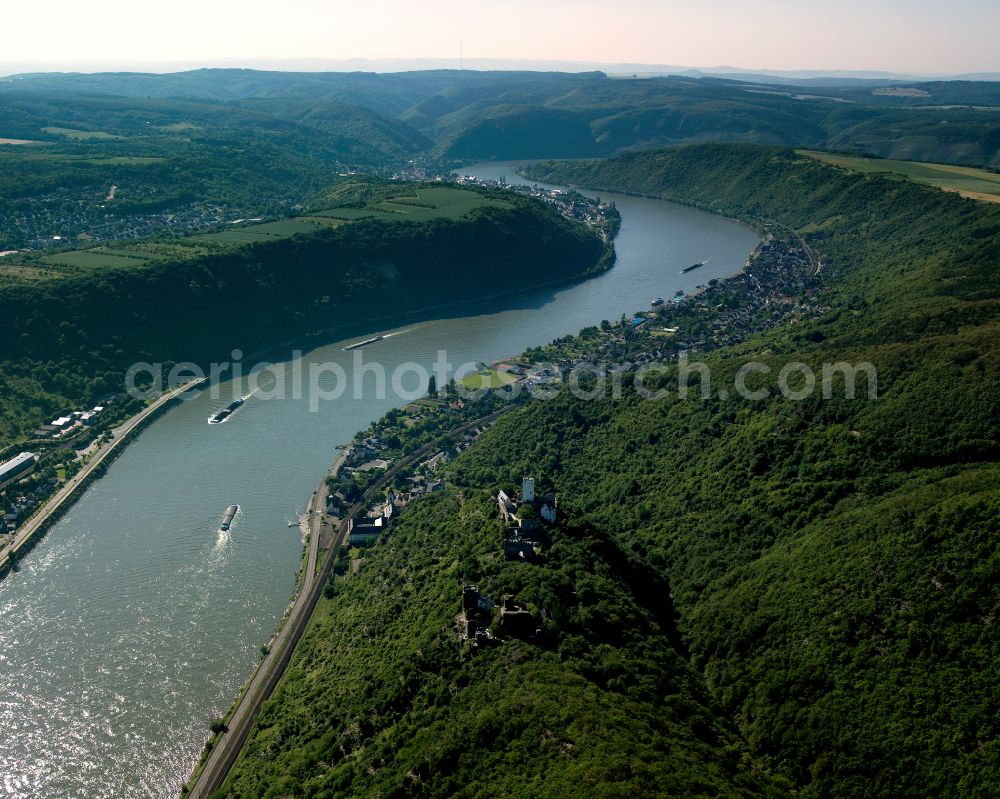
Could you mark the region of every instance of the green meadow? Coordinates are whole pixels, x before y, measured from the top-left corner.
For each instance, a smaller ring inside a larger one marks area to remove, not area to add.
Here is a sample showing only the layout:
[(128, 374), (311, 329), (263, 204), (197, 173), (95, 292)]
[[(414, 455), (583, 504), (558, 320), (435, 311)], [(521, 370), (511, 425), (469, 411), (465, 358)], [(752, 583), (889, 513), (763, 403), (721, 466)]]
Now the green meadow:
[[(434, 219), (456, 220), (481, 207), (510, 208), (510, 203), (483, 196), (473, 191), (443, 186), (414, 189), (406, 193), (384, 199), (375, 199), (361, 207), (335, 207), (309, 211), (299, 216), (287, 219), (258, 223), (231, 225), (216, 231), (173, 240), (127, 243), (51, 253), (31, 259), (31, 266), (43, 268), (36, 277), (55, 276), (60, 272), (91, 268), (125, 268), (141, 266), (156, 261), (172, 260), (201, 255), (227, 247), (273, 242), (296, 235), (308, 234), (360, 220), (401, 221), (423, 222)], [(24, 266), (21, 256), (3, 266)], [(117, 160), (133, 162), (161, 159), (122, 158)], [(14, 277), (14, 273), (8, 271), (8, 277)]]
[(79, 140), (119, 140), (126, 137), (116, 135), (101, 131), (91, 131), (49, 126), (42, 128), (42, 131), (50, 134), (63, 136), (70, 139)]
[(251, 243), (271, 241), (299, 234), (316, 232), (319, 228), (332, 226), (323, 221), (313, 221), (302, 218), (291, 219), (236, 227), (219, 232), (195, 236), (195, 240), (212, 243)]
[(0, 166), (14, 170), (41, 164), (53, 164), (111, 166), (143, 166), (164, 162), (166, 158), (159, 156), (88, 155), (82, 155), (77, 153), (52, 151), (56, 144), (52, 142), (33, 142), (29, 141), (19, 142), (8, 139), (0, 139), (0, 144), (12, 144), (35, 145), (28, 150), (19, 149), (0, 152)]
[(863, 157), (808, 150), (797, 150), (801, 154), (849, 170), (868, 173), (884, 173), (895, 174), (949, 191), (954, 191), (968, 198), (1000, 203), (1000, 174), (976, 168), (951, 165)]
[(372, 202), (362, 208), (346, 207), (326, 209), (316, 212), (311, 215), (353, 221), (359, 219), (376, 219), (402, 221), (424, 221), (436, 218), (459, 219), (475, 209), (487, 206), (500, 207), (510, 207), (506, 202), (491, 199), (469, 190), (443, 186), (415, 189), (413, 194), (406, 194)]
[(42, 258), (42, 263), (57, 266), (80, 268), (97, 268), (130, 267), (141, 266), (151, 259), (125, 250), (119, 251), (112, 251), (104, 247), (91, 249), (63, 252)]
[(508, 372), (504, 372), (491, 368), (467, 376), (461, 380), (462, 385), (469, 390), (477, 390), (481, 388), (497, 388), (515, 382), (517, 378)]

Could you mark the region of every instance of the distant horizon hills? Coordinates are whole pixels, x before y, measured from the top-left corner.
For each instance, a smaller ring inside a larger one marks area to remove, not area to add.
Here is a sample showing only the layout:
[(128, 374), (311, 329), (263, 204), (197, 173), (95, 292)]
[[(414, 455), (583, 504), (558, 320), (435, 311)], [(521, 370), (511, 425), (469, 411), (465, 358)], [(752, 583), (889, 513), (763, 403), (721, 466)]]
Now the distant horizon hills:
[(635, 72), (442, 69), (378, 73), (370, 71), (276, 71), (229, 68), (201, 69), (178, 72), (31, 73), (0, 79), (0, 138), (18, 143), (45, 140), (76, 148), (105, 135), (145, 141), (177, 131), (200, 131), (196, 138), (225, 136), (242, 141), (246, 134), (232, 128), (234, 120), (267, 137), (280, 149), (291, 147), (306, 159), (319, 150), (350, 165), (376, 165), (422, 158), (464, 162), (529, 159), (602, 157), (625, 151), (707, 141), (730, 141), (845, 151), (871, 156), (1000, 169), (1000, 81), (926, 81), (849, 77), (755, 78), (752, 73), (651, 74)]
[(1000, 72), (958, 73), (916, 73), (881, 70), (834, 70), (812, 69), (786, 70), (756, 69), (723, 65), (707, 67), (619, 62), (486, 58), (384, 58), (378, 59), (257, 58), (189, 61), (81, 61), (18, 63), (0, 61), (0, 78), (46, 73), (138, 73), (161, 74), (210, 69), (238, 69), (287, 72), (357, 72), (390, 73), (464, 69), (470, 71), (603, 72), (611, 76), (659, 77), (668, 76), (706, 77), (791, 85), (801, 84), (841, 86), (857, 84), (887, 83), (891, 84), (931, 81), (1000, 81)]

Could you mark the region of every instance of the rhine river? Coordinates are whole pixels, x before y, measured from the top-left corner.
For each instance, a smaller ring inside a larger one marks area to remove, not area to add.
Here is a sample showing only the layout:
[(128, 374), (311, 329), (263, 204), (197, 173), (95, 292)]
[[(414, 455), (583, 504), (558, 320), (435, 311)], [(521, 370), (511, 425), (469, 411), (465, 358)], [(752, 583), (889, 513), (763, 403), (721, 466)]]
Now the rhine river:
[[(401, 400), (389, 385), (388, 396), (355, 398), (353, 388), (311, 412), (308, 399), (251, 399), (223, 425), (209, 426), (206, 417), (229, 401), (234, 387), (224, 384), (222, 400), (205, 393), (169, 411), (135, 439), (23, 561), (21, 571), (0, 582), (0, 799), (56, 796), (67, 799), (175, 797), (201, 752), (211, 719), (223, 715), (243, 686), (290, 600), (302, 552), (299, 530), (289, 527), (343, 444)], [(527, 290), (523, 295), (450, 309), (447, 318), (366, 331), (305, 354), (304, 364), (335, 361), (351, 375), (353, 356), (342, 345), (376, 334), (394, 334), (363, 350), (365, 361), (378, 361), (388, 370), (408, 361), (430, 366), (442, 348), (454, 364), (494, 360), (625, 313), (649, 308), (650, 301), (738, 271), (759, 237), (746, 226), (678, 205), (602, 192), (602, 200), (614, 200), (622, 216), (617, 264), (604, 275), (563, 289)], [(515, 178), (512, 165), (487, 164), (460, 170), (486, 178)], [(217, 533), (221, 514), (234, 501), (243, 508), (228, 536)], [(678, 270), (703, 259), (707, 265), (683, 276)]]

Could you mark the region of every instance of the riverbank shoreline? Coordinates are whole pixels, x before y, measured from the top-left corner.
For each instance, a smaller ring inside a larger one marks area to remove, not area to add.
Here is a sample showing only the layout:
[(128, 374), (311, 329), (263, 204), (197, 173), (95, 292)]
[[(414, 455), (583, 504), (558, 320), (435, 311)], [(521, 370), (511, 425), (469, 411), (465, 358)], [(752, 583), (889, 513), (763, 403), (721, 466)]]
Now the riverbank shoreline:
[[(292, 357), (299, 346), (304, 355), (338, 341), (338, 336), (362, 335), (372, 331), (371, 324), (391, 320), (432, 321), (444, 318), (437, 313), (449, 309), (471, 308), (480, 303), (526, 295), (534, 291), (572, 286), (601, 275), (613, 267), (616, 259), (613, 239), (604, 240), (603, 253), (591, 268), (575, 276), (534, 284), (509, 291), (499, 292), (372, 317), (363, 321), (351, 321), (325, 328), (318, 334), (305, 333), (278, 343), (269, 345), (248, 354), (243, 358), (258, 359), (270, 356)], [(74, 478), (82, 478), (63, 496), (65, 485), (39, 510), (41, 516), (33, 517), (0, 552), (0, 580), (16, 568), (20, 557), (29, 552), (41, 537), (74, 503), (79, 490), (101, 476), (103, 470), (97, 471), (95, 467), (104, 462), (107, 454), (116, 449), (119, 440), (115, 438), (104, 455), (99, 455)], [(164, 396), (176, 397), (193, 388), (213, 386), (207, 378), (200, 378), (178, 386), (166, 386)], [(161, 411), (162, 396), (156, 402), (124, 422), (118, 429), (134, 424), (136, 420), (142, 420), (142, 427), (155, 420), (155, 416), (146, 417), (154, 408), (157, 416)], [(124, 437), (129, 438), (141, 430), (129, 427)]]
[[(761, 237), (765, 236), (767, 231), (761, 229), (766, 227), (769, 221), (762, 218), (749, 217), (741, 218), (729, 215), (710, 205), (673, 196), (654, 195), (617, 188), (567, 183), (566, 187), (575, 191), (581, 192), (585, 191), (610, 193), (635, 198), (665, 202), (711, 214), (718, 217), (750, 227)], [(522, 173), (522, 167), (514, 170), (517, 175), (527, 180), (535, 180)], [(565, 159), (569, 160), (591, 160), (589, 159)]]
[[(294, 473), (297, 485), (282, 485), (280, 493), (273, 491), (271, 479), (261, 483), (263, 475), (212, 480), (209, 500), (169, 525), (178, 532), (198, 529), (202, 517), (215, 519), (219, 494), (246, 498), (259, 486), (258, 504), (268, 501), (268, 508), (259, 508), (266, 518), (252, 530), (248, 525), (226, 545), (226, 558), (239, 558), (245, 574), (246, 557), (268, 577), (272, 611), (270, 623), (251, 628), (234, 644), (226, 638), (228, 653), (239, 647), (239, 656), (222, 662), (217, 655), (214, 663), (222, 663), (224, 668), (197, 678), (198, 685), (191, 684), (186, 690), (200, 698), (199, 704), (173, 722), (168, 731), (179, 729), (188, 733), (183, 747), (165, 746), (183, 755), (182, 767), (157, 770), (159, 785), (171, 787), (163, 795), (175, 795), (191, 766), (198, 760), (208, 734), (207, 723), (228, 714), (234, 699), (247, 691), (246, 679), (257, 671), (260, 643), (270, 640), (270, 648), (275, 648), (273, 630), (287, 623), (291, 597), (296, 586), (298, 594), (309, 591), (310, 581), (303, 586), (303, 556), (308, 557), (307, 539), (302, 539), (297, 550), (288, 535), (288, 523), (300, 513), (303, 487), (317, 484), (308, 475), (322, 473), (338, 453), (331, 451), (333, 444), (347, 440), (382, 413), (382, 408), (372, 417), (351, 405), (329, 407), (329, 411), (316, 418), (301, 419), (290, 413), (287, 424), (314, 431), (307, 437), (299, 433), (287, 439), (280, 426), (285, 424), (286, 415), (254, 406), (244, 419), (245, 425), (238, 433), (235, 429), (222, 429), (218, 435), (206, 437), (201, 406), (210, 397), (204, 397), (194, 407), (198, 413), (175, 406), (176, 413), (162, 418), (148, 438), (156, 443), (156, 448), (144, 447), (147, 456), (159, 463), (158, 449), (165, 441), (175, 442), (184, 452), (182, 463), (198, 457), (199, 469), (209, 469), (213, 475), (220, 468), (228, 474), (226, 463), (232, 462), (233, 473), (239, 472), (242, 464), (265, 456), (275, 462), (275, 471), (282, 480), (287, 473)], [(390, 339), (385, 350), (373, 348), (371, 357), (388, 359), (392, 364), (410, 359), (433, 359), (437, 346), (459, 347), (456, 355), (473, 360), (490, 360), (576, 331), (603, 317), (615, 319), (628, 308), (643, 308), (644, 299), (658, 293), (666, 295), (676, 274), (664, 261), (664, 244), (680, 241), (682, 250), (701, 250), (711, 239), (700, 233), (688, 236), (692, 219), (661, 206), (647, 215), (637, 227), (630, 228), (644, 245), (651, 238), (658, 246), (646, 246), (638, 252), (630, 242), (625, 259), (625, 243), (618, 236), (615, 241), (622, 270), (608, 269), (593, 280), (577, 278), (563, 281), (549, 281), (548, 286), (570, 285), (568, 291), (541, 290), (533, 293), (534, 286), (521, 289), (515, 284), (501, 282), (491, 287), (491, 297), (527, 297), (523, 300), (483, 302), (485, 295), (472, 299), (430, 303), (421, 308), (413, 308), (404, 315), (379, 314), (379, 319), (392, 319), (399, 330), (414, 328), (416, 319), (442, 320), (443, 324), (421, 323), (412, 340)], [(740, 246), (735, 250), (730, 246), (725, 251), (723, 273), (739, 269), (755, 242), (745, 228), (732, 234)], [(371, 319), (341, 318), (325, 338), (332, 341), (347, 335), (344, 331), (364, 332), (378, 324)], [(116, 493), (131, 510), (135, 502), (127, 502), (130, 480), (121, 478), (118, 469), (107, 473)], [(232, 579), (237, 586), (245, 582), (235, 570), (220, 566), (221, 555), (213, 565), (213, 581), (217, 586), (225, 579)], [(72, 520), (64, 520), (55, 530), (61, 534), (64, 523), (87, 532), (93, 524), (93, 507), (87, 513), (73, 514)], [(326, 346), (316, 334), (304, 338), (313, 359), (340, 358), (339, 353), (314, 352), (314, 348)], [(705, 234), (727, 236), (727, 227), (704, 220)], [(203, 688), (206, 683), (217, 684), (224, 677), (227, 691), (217, 697)], [(141, 765), (141, 757), (134, 767), (127, 764), (117, 770), (118, 785)], [(164, 492), (176, 494), (172, 476), (158, 472)], [(323, 560), (323, 551), (333, 544), (325, 529), (319, 541), (318, 563)], [(288, 340), (271, 345), (267, 350), (281, 354), (295, 342)], [(145, 563), (141, 557), (122, 561), (126, 569), (145, 568)], [(260, 596), (260, 576), (256, 574), (249, 580), (254, 597)], [(155, 593), (165, 596), (177, 580), (164, 576), (163, 588)], [(216, 597), (208, 606), (213, 617), (221, 614), (223, 607)], [(153, 748), (166, 732), (158, 730), (146, 737)], [(692, 252), (678, 260), (689, 263), (702, 253)], [(36, 695), (48, 696), (46, 687), (31, 687)], [(203, 483), (186, 471), (181, 471), (201, 489)], [(205, 592), (213, 597), (220, 592), (206, 585)], [(277, 580), (273, 569), (266, 565), (281, 565)], [(102, 517), (117, 514), (98, 514), (97, 525), (105, 523)], [(149, 596), (150, 607), (158, 607), (156, 597)], [(14, 581), (11, 585), (29, 586), (29, 581)], [(221, 445), (208, 443), (218, 440), (221, 435), (227, 443)], [(34, 559), (50, 554), (46, 546)], [(53, 574), (53, 582), (64, 582), (61, 575)], [(146, 773), (153, 773), (152, 763), (146, 762)], [(96, 703), (90, 702), (91, 712), (100, 711)], [(285, 535), (271, 535), (272, 531), (280, 528)], [(281, 549), (280, 560), (273, 560), (277, 549)], [(97, 527), (111, 535), (115, 529)], [(182, 680), (178, 680), (178, 690), (185, 690)], [(302, 461), (308, 461), (309, 469), (302, 469)], [(261, 561), (258, 552), (272, 561)], [(129, 543), (139, 540), (130, 534)], [(186, 541), (200, 541), (188, 535)], [(44, 606), (45, 598), (39, 597), (40, 604)], [(458, 324), (448, 321), (458, 317)], [(148, 720), (141, 712), (138, 717)], [(432, 299), (446, 300), (446, 296)], [(224, 393), (231, 387), (223, 386)]]
[(253, 685), (259, 680), (262, 668), (267, 664), (269, 655), (281, 640), (283, 633), (303, 595), (315, 582), (321, 532), (324, 519), (327, 481), (330, 477), (336, 477), (347, 458), (349, 444), (343, 447), (316, 490), (312, 493), (306, 511), (299, 516), (297, 527), (303, 535), (303, 565), (292, 596), (270, 639), (262, 648), (260, 657), (224, 716), (220, 719), (221, 729), (208, 739), (182, 790), (190, 790), (192, 785), (197, 785), (207, 761), (222, 735), (227, 731), (230, 722)]
[(370, 317), (363, 321), (351, 321), (325, 328), (317, 334), (306, 334), (247, 353), (244, 358), (256, 359), (280, 354), (286, 357), (299, 346), (306, 346), (302, 351), (303, 356), (347, 338), (352, 338), (382, 332), (372, 327), (373, 323), (398, 320), (417, 323), (447, 319), (449, 315), (441, 316), (435, 312), (450, 309), (459, 310), (473, 307), (478, 303), (527, 296), (539, 290), (567, 288), (598, 277), (613, 268), (617, 259), (612, 239), (605, 243), (604, 252), (593, 268), (577, 276), (533, 284), (508, 291), (492, 293), (393, 313)]
[(93, 459), (85, 465), (81, 471), (68, 480), (16, 534), (13, 541), (0, 550), (0, 580), (18, 568), (20, 557), (30, 551), (51, 527), (75, 502), (82, 494), (83, 490), (102, 475), (111, 463), (144, 428), (181, 399), (181, 395), (206, 383), (206, 379), (200, 378), (172, 389), (115, 429), (121, 431), (113, 440), (97, 451)]
[[(225, 783), (229, 770), (239, 757), (239, 744), (233, 744), (238, 749), (230, 756), (229, 761), (225, 767), (220, 769), (214, 778), (215, 782), (210, 782), (206, 792), (197, 795), (202, 796), (208, 796), (207, 791), (220, 787)], [(754, 249), (750, 251), (741, 268), (734, 273), (731, 277), (743, 274), (748, 268), (755, 255), (759, 252), (763, 243), (771, 238), (767, 233), (762, 233), (756, 226), (751, 226), (759, 239)], [(518, 406), (514, 403), (510, 403), (495, 415), (512, 410)], [(351, 518), (357, 511), (357, 505), (351, 511), (347, 518)], [(185, 793), (185, 796), (194, 796), (196, 792), (192, 791), (191, 793)], [(371, 487), (376, 488), (381, 484), (381, 480)], [(294, 653), (294, 645), (288, 657), (290, 658)], [(747, 224), (741, 220), (731, 220), (743, 224)], [(245, 732), (244, 737), (248, 736), (250, 732)], [(693, 296), (698, 292), (693, 292), (689, 296)], [(327, 558), (332, 554), (328, 551)], [(365, 492), (367, 497), (369, 492)], [(318, 496), (314, 494), (314, 499)], [(663, 199), (661, 198), (651, 198), (654, 199)], [(810, 260), (812, 260), (811, 253)], [(278, 679), (280, 682), (280, 675)]]
[[(442, 433), (391, 467), (368, 487), (362, 496), (338, 522), (336, 535), (325, 555), (318, 573), (312, 558), (312, 579), (302, 581), (302, 587), (272, 641), (228, 714), (219, 731), (207, 742), (201, 758), (182, 789), (181, 795), (189, 799), (207, 799), (222, 785), (240, 754), (262, 704), (279, 684), (323, 592), (323, 588), (330, 575), (337, 552), (344, 543), (352, 519), (366, 508), (373, 495), (392, 480), (399, 471), (418, 461), (446, 441), (476, 426), (489, 424), (518, 406), (511, 404)], [(312, 535), (309, 548), (314, 552), (318, 547), (318, 532), (315, 520), (325, 515), (325, 504), (318, 501), (321, 497), (325, 500), (326, 478), (337, 473), (346, 459), (346, 446), (325, 474), (319, 490), (313, 494), (311, 505)]]

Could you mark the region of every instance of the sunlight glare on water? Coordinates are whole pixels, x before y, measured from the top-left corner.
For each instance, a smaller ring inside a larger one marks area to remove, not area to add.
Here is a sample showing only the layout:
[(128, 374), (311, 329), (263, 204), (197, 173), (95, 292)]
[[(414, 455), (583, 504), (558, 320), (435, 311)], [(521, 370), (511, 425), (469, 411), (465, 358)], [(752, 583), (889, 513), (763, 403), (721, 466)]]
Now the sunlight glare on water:
[[(353, 399), (351, 391), (310, 414), (307, 400), (250, 400), (223, 425), (207, 425), (206, 419), (232, 399), (214, 400), (206, 393), (168, 412), (143, 432), (23, 560), (21, 572), (0, 580), (0, 799), (70, 798), (159, 799), (175, 796), (199, 757), (212, 719), (224, 714), (242, 686), (290, 601), (301, 556), (299, 530), (289, 527), (343, 444), (400, 400), (395, 397)], [(606, 274), (570, 288), (539, 290), (479, 307), (455, 308), (445, 319), (423, 322), (401, 320), (396, 330), (358, 330), (346, 342), (377, 333), (394, 333), (365, 350), (366, 359), (378, 359), (388, 368), (412, 360), (429, 366), (443, 347), (456, 364), (508, 356), (595, 323), (648, 307), (651, 300), (737, 271), (758, 239), (752, 230), (730, 221), (667, 203), (602, 193), (602, 198), (614, 199), (623, 217), (616, 266)], [(308, 360), (352, 362), (338, 341), (307, 355)], [(222, 514), (233, 501), (243, 508), (228, 534), (218, 531)], [(490, 177), (514, 174), (510, 165), (485, 165), (462, 170)], [(686, 276), (679, 268), (709, 258), (708, 266)]]

